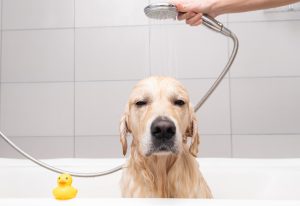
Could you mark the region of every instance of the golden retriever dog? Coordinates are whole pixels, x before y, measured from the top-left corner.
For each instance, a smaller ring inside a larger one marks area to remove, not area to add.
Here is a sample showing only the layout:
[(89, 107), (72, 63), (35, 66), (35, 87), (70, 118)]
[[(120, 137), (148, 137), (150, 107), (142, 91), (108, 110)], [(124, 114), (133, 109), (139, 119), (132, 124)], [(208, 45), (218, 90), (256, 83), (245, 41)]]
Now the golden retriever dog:
[(120, 184), (123, 197), (142, 197), (165, 198), (212, 198), (211, 192), (199, 169), (198, 163), (195, 158), (198, 152), (199, 137), (196, 117), (187, 92), (183, 85), (175, 79), (167, 77), (151, 77), (141, 81), (133, 88), (120, 123), (120, 139), (122, 146), (124, 156), (127, 151), (127, 137), (130, 133), (132, 137), (131, 150), (131, 154), (123, 172)]

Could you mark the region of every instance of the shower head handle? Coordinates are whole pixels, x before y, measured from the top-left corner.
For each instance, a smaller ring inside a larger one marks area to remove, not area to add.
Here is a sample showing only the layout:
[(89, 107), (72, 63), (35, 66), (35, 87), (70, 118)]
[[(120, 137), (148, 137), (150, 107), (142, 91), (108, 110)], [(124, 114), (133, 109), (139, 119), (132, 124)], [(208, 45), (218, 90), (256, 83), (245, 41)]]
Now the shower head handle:
[[(202, 17), (202, 24), (208, 28), (214, 30), (212, 31), (220, 32), (222, 31), (224, 27), (223, 24), (207, 14), (203, 14)], [(184, 14), (187, 12), (177, 12), (178, 17), (179, 16)]]
[(222, 31), (224, 26), (223, 25), (223, 24), (210, 16), (206, 14), (205, 14), (202, 16), (203, 24), (204, 25), (209, 28), (215, 31), (220, 32)]
[(231, 36), (231, 31), (225, 27), (222, 23), (218, 21), (214, 18), (206, 14), (205, 14), (202, 16), (203, 24), (204, 25), (208, 28), (214, 31), (219, 32), (227, 36)]

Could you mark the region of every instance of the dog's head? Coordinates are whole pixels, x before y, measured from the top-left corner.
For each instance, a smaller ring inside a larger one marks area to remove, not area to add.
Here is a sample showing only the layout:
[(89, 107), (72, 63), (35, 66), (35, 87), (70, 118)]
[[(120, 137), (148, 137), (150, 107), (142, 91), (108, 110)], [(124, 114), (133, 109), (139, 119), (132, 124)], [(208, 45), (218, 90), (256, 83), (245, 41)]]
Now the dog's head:
[(173, 78), (163, 77), (150, 77), (139, 82), (134, 88), (130, 96), (120, 123), (120, 138), (123, 149), (123, 154), (125, 155), (127, 151), (127, 137), (128, 133), (132, 134), (134, 147), (144, 156), (167, 154), (177, 154), (181, 152), (183, 148), (183, 144), (187, 143), (187, 138), (190, 137), (192, 141), (189, 150), (192, 155), (197, 156), (198, 150), (199, 138), (196, 119), (193, 108), (191, 105), (187, 91), (182, 84)]

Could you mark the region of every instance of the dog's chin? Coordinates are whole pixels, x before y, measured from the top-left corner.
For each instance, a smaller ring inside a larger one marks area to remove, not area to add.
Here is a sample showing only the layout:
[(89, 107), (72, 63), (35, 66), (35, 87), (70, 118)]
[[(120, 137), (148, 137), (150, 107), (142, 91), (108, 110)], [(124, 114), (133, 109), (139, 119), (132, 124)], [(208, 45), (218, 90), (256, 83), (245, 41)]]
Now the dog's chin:
[(174, 146), (165, 145), (161, 145), (157, 147), (154, 147), (154, 146), (149, 149), (145, 154), (145, 156), (150, 157), (148, 156), (155, 155), (160, 156), (160, 155), (164, 156), (162, 155), (171, 155), (171, 154), (175, 155), (179, 153), (179, 150)]

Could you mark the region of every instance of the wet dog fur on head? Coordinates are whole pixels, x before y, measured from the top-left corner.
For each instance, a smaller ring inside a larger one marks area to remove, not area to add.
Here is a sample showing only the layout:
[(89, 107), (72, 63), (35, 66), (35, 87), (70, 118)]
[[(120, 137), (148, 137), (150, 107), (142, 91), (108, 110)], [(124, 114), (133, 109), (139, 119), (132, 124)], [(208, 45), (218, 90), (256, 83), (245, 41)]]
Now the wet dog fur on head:
[(132, 135), (131, 152), (126, 168), (123, 172), (121, 183), (122, 193), (124, 197), (195, 197), (212, 198), (210, 190), (200, 172), (195, 158), (198, 153), (198, 148), (200, 141), (198, 131), (196, 115), (190, 101), (188, 93), (184, 86), (178, 81), (169, 77), (150, 77), (139, 82), (133, 89), (131, 93), (123, 115), (120, 122), (120, 139), (123, 151), (123, 155), (126, 155), (128, 146), (127, 140), (127, 136)]

